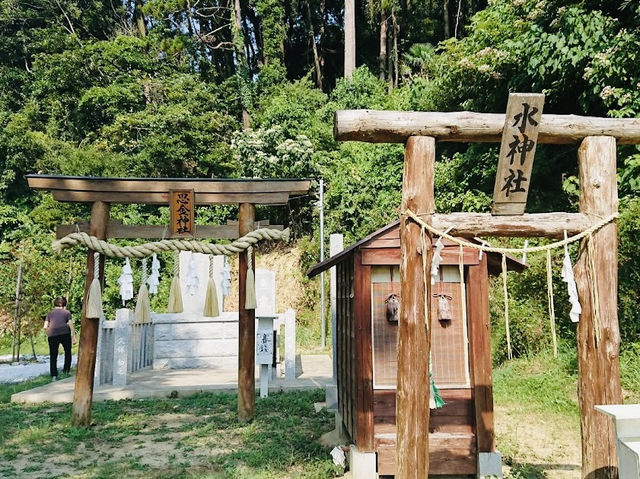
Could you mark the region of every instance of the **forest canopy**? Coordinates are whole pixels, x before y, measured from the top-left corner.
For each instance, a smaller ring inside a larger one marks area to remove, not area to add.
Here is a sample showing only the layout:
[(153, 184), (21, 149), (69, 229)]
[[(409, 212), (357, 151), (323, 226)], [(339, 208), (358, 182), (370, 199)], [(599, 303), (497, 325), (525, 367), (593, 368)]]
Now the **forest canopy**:
[[(8, 315), (19, 260), (26, 262), (26, 291), (39, 291), (23, 313), (36, 323), (57, 293), (72, 293), (77, 311), (82, 285), (83, 255), (53, 258), (49, 246), (54, 225), (87, 218), (86, 206), (57, 204), (49, 195), (29, 191), (24, 176), (29, 173), (108, 176), (179, 177), (290, 177), (325, 178), (327, 231), (344, 233), (349, 244), (398, 217), (403, 159), (401, 146), (334, 142), (332, 135), (333, 112), (338, 109), (368, 108), (406, 110), (503, 112), (509, 91), (546, 93), (545, 112), (635, 118), (640, 109), (640, 6), (634, 1), (432, 0), (425, 2), (388, 0), (356, 2), (356, 71), (344, 79), (344, 3), (331, 0), (280, 1), (276, 0), (132, 0), (107, 2), (96, 0), (0, 0), (0, 247), (8, 261), (0, 263), (0, 297)], [(620, 319), (624, 340), (639, 340), (640, 263), (635, 252), (640, 236), (640, 154), (635, 147), (619, 147), (620, 233)], [(438, 148), (436, 190), (438, 211), (489, 211), (497, 160), (496, 145), (446, 145)], [(530, 212), (577, 209), (577, 167), (575, 146), (540, 146), (536, 157), (528, 206)], [(318, 237), (312, 198), (267, 213), (273, 220), (291, 223), (298, 236)], [(163, 223), (167, 213), (161, 209), (131, 206), (114, 208), (111, 215), (126, 222)], [(524, 312), (541, 270), (534, 266), (517, 284)], [(223, 222), (235, 215), (232, 206), (199, 212), (199, 222)], [(537, 338), (523, 318), (521, 354)]]

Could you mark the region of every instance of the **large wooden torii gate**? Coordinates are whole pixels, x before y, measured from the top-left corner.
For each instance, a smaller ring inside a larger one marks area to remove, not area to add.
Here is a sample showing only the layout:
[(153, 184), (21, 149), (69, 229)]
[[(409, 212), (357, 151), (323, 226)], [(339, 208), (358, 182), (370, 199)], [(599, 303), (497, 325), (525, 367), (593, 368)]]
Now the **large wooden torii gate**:
[[(574, 270), (582, 309), (577, 334), (579, 369), (578, 389), (582, 435), (582, 477), (587, 478), (617, 478), (616, 439), (613, 421), (593, 409), (598, 404), (622, 403), (619, 369), (620, 335), (617, 314), (617, 223), (611, 222), (594, 233), (592, 237), (596, 252), (595, 271), (590, 268), (584, 243)], [(640, 119), (616, 119), (562, 115), (542, 115), (538, 129), (538, 143), (579, 144), (578, 155), (580, 187), (579, 213), (552, 213), (497, 217), (490, 214), (446, 214), (447, 221), (456, 216), (451, 234), (461, 236), (501, 236), (560, 237), (564, 231), (582, 231), (598, 220), (617, 212), (618, 206), (616, 175), (616, 143), (640, 144)], [(425, 327), (425, 294), (429, 305), (432, 295), (424, 287), (422, 249), (426, 249), (426, 269), (431, 270), (431, 234), (426, 235), (425, 245), (421, 245), (421, 227), (404, 214), (401, 220), (401, 314), (398, 333), (397, 414), (397, 472), (399, 478), (426, 479), (429, 469), (429, 401), (428, 358), (430, 354), (430, 335)], [(411, 210), (427, 223), (440, 222), (435, 213), (434, 185), (435, 141), (462, 142), (500, 142), (505, 122), (505, 114), (414, 112), (356, 110), (336, 111), (334, 130), (335, 140), (406, 143), (402, 195), (402, 211)], [(592, 284), (597, 284), (598, 315), (592, 308)], [(479, 453), (491, 445), (478, 442)]]
[[(115, 238), (128, 238), (153, 239), (164, 236), (164, 227), (144, 225), (124, 225), (109, 221), (110, 204), (136, 204), (169, 205), (171, 190), (193, 190), (195, 205), (239, 204), (238, 225), (204, 226), (196, 230), (196, 238), (234, 239), (245, 235), (255, 229), (255, 205), (285, 205), (292, 195), (302, 195), (308, 193), (311, 181), (298, 179), (282, 180), (120, 178), (74, 177), (50, 175), (27, 175), (29, 187), (37, 190), (50, 191), (57, 202), (92, 203), (91, 217), (88, 227), (82, 227), (91, 235), (100, 239)], [(255, 399), (255, 311), (245, 309), (245, 289), (248, 265), (248, 256), (246, 251), (239, 255), (239, 339), (238, 372), (238, 414), (240, 419), (247, 420), (253, 418)], [(91, 422), (91, 411), (99, 320), (87, 318), (83, 307), (77, 369), (75, 383), (72, 414), (72, 424), (79, 426), (89, 426)], [(84, 304), (93, 278), (94, 266), (94, 255), (91, 249), (87, 257), (87, 267), (84, 298)], [(104, 284), (104, 256), (100, 255), (99, 271), (101, 284)], [(58, 227), (58, 235), (64, 232), (70, 233), (69, 226)]]

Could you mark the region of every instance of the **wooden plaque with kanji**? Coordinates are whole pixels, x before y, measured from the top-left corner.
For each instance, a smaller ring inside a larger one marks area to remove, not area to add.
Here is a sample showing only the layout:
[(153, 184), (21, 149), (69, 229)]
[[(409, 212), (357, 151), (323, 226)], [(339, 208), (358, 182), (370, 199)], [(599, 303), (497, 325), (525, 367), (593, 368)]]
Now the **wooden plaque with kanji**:
[(194, 190), (170, 190), (170, 225), (171, 236), (176, 237), (187, 237), (195, 235), (195, 226), (194, 215), (195, 211)]

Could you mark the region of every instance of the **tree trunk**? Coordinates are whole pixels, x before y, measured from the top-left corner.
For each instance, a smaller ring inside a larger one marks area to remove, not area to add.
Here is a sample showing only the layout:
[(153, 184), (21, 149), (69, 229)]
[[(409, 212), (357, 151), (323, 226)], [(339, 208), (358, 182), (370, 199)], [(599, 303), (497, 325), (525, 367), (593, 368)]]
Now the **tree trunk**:
[(134, 19), (136, 24), (136, 28), (137, 32), (140, 37), (145, 37), (147, 33), (146, 26), (145, 18), (142, 9), (143, 4), (142, 0), (135, 0), (134, 7)]
[(399, 70), (398, 47), (398, 37), (400, 28), (395, 14), (392, 14), (393, 35), (394, 51), (394, 56), (393, 54), (394, 62), (394, 68), (393, 83), (394, 87), (398, 88), (399, 76)]
[(356, 62), (355, 58), (356, 52), (356, 41), (355, 18), (355, 0), (345, 0), (344, 29), (345, 41), (344, 64), (344, 76), (347, 77), (351, 76), (356, 67)]
[(29, 336), (31, 348), (32, 350), (32, 357), (34, 361), (37, 360), (37, 356), (36, 354), (34, 341), (33, 336), (35, 335), (31, 334)]
[(323, 85), (323, 80), (321, 68), (320, 59), (316, 42), (315, 35), (309, 2), (307, 0), (306, 4), (306, 8), (310, 38), (314, 60), (315, 69), (316, 73), (316, 84), (321, 90)]
[(450, 31), (449, 8), (449, 1), (451, 0), (444, 0), (443, 3), (443, 19), (444, 35), (444, 39), (446, 39), (450, 38)]
[(321, 71), (323, 71), (326, 64), (326, 60), (324, 54), (323, 47), (325, 35), (326, 15), (326, 0), (321, 0), (320, 5), (320, 10), (322, 21), (320, 22), (319, 39), (319, 46), (318, 50), (319, 58), (319, 62)]
[(379, 51), (379, 76), (380, 80), (384, 81), (386, 80), (387, 54), (387, 21), (386, 14), (383, 8), (381, 8), (380, 16)]
[(18, 267), (15, 298), (14, 317), (14, 323), (12, 339), (12, 361), (16, 361), (19, 360), (20, 344), (20, 296), (22, 281), (23, 260), (20, 260)]
[[(619, 364), (620, 335), (617, 312), (617, 223), (611, 222), (592, 234), (591, 239), (582, 240), (580, 255), (574, 269), (582, 311), (577, 329), (578, 365), (579, 369), (578, 388), (582, 436), (582, 477), (590, 479), (618, 479), (615, 420), (594, 410), (594, 405), (622, 404)], [(580, 212), (592, 216), (594, 221), (618, 211), (618, 203), (616, 177), (616, 140), (611, 137), (586, 137), (578, 150), (580, 189)]]
[(238, 76), (240, 91), (240, 100), (242, 104), (242, 117), (244, 129), (250, 128), (251, 122), (251, 118), (247, 109), (246, 101), (247, 87), (248, 66), (246, 56), (244, 52), (244, 35), (241, 34), (242, 30), (242, 17), (240, 0), (234, 0), (234, 34), (233, 36), (237, 59), (236, 71)]

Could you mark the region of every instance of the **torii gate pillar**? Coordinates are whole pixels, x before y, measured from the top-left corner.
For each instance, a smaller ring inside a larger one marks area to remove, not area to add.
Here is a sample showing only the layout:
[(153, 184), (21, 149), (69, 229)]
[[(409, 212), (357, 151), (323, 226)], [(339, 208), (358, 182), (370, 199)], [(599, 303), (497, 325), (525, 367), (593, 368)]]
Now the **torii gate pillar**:
[[(87, 266), (80, 335), (77, 370), (75, 380), (72, 414), (72, 425), (90, 427), (91, 419), (91, 409), (93, 397), (94, 376), (99, 326), (99, 319), (90, 319), (86, 317), (86, 310), (87, 298), (94, 273), (94, 251), (89, 249), (87, 257)], [(89, 234), (100, 239), (106, 239), (109, 214), (109, 204), (99, 201), (93, 202), (89, 230)], [(101, 286), (104, 282), (104, 255), (99, 256), (99, 277)]]
[[(591, 240), (585, 238), (581, 245), (579, 258), (574, 270), (582, 311), (577, 331), (578, 363), (579, 367), (578, 392), (581, 414), (582, 446), (582, 477), (586, 479), (618, 479), (615, 424), (611, 418), (595, 412), (594, 405), (611, 404), (622, 404), (619, 364), (620, 333), (617, 312), (617, 222), (611, 222), (594, 233)], [(580, 190), (580, 212), (589, 215), (594, 222), (618, 211), (618, 202), (616, 176), (616, 139), (608, 136), (590, 136), (583, 140), (578, 151)]]
[[(245, 308), (246, 288), (246, 282), (249, 256), (246, 250), (239, 254), (239, 343), (238, 366), (238, 416), (240, 420), (249, 420), (253, 418), (255, 402), (255, 310), (249, 310)], [(241, 237), (254, 230), (255, 219), (255, 205), (248, 203), (242, 203), (239, 207), (239, 236)], [(252, 268), (255, 272), (255, 255), (251, 255)]]

